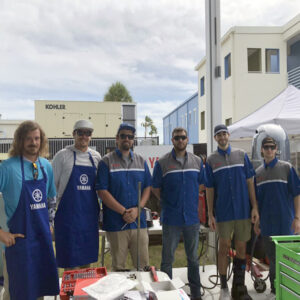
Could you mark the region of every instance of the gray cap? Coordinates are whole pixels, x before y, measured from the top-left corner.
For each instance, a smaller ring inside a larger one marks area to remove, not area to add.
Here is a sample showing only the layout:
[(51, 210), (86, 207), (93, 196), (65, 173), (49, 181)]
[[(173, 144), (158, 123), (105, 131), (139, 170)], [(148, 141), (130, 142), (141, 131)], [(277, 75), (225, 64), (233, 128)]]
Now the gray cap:
[(93, 129), (93, 125), (90, 121), (86, 120), (79, 120), (74, 124), (73, 131), (74, 131), (78, 129), (88, 129), (92, 131), (93, 133), (94, 127)]
[(223, 132), (229, 133), (227, 126), (223, 124), (218, 124), (220, 125), (215, 126), (214, 131), (214, 135), (215, 137), (218, 133)]

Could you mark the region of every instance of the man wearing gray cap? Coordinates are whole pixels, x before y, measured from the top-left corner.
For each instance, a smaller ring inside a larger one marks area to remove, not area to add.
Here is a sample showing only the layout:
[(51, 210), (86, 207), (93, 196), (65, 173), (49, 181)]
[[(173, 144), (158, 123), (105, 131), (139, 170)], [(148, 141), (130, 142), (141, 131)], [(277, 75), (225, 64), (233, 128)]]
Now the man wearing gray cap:
[(57, 191), (57, 198), (58, 206), (55, 218), (55, 241), (57, 265), (62, 268), (88, 267), (89, 264), (98, 260), (99, 241), (98, 228), (99, 202), (95, 189), (95, 182), (98, 164), (101, 158), (99, 153), (88, 146), (90, 142), (93, 130), (93, 124), (87, 120), (79, 120), (74, 125), (73, 132), (74, 144), (59, 151), (55, 156), (52, 163), (53, 167), (55, 183)]

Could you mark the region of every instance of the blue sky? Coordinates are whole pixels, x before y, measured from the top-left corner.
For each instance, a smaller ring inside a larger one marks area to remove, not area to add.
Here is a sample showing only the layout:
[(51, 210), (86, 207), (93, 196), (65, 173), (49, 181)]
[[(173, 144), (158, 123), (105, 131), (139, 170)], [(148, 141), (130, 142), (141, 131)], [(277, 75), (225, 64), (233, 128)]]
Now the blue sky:
[[(162, 118), (197, 90), (197, 74), (193, 69), (205, 55), (205, 0), (199, 0), (88, 0), (28, 0), (24, 1), (0, 0), (0, 113), (3, 119), (34, 119), (34, 99), (61, 100), (101, 100), (112, 83), (120, 81), (127, 87), (137, 105), (138, 113), (138, 135), (143, 135), (143, 129), (140, 125), (146, 114), (154, 120), (162, 139)], [(300, 12), (300, 0), (221, 0), (221, 28), (222, 36), (231, 26), (281, 26)]]

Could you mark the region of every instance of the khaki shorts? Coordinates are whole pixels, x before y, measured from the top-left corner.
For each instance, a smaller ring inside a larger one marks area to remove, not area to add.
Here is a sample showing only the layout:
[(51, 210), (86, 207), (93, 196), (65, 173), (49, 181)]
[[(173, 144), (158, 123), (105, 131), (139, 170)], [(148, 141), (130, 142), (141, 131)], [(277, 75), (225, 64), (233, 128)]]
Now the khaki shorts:
[(223, 222), (218, 222), (216, 225), (219, 238), (230, 240), (232, 239), (232, 234), (234, 233), (236, 242), (237, 241), (246, 242), (251, 239), (251, 220), (249, 219), (245, 219), (241, 220), (235, 220)]
[[(127, 230), (113, 232), (106, 232), (106, 236), (110, 244), (110, 251), (112, 258), (112, 267), (113, 271), (120, 270), (124, 270), (126, 266), (126, 262), (128, 253), (129, 250), (131, 256), (134, 267), (137, 268), (137, 229), (131, 229)], [(149, 265), (149, 258), (148, 249), (149, 241), (147, 228), (141, 228), (140, 231), (140, 241), (139, 245), (140, 249), (140, 268), (144, 268), (144, 267)]]

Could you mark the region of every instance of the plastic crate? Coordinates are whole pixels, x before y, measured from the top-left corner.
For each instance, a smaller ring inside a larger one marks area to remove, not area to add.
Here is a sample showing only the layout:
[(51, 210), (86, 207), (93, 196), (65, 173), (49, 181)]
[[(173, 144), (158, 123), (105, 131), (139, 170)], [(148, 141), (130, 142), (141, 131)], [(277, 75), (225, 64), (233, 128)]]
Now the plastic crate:
[(60, 299), (63, 300), (69, 300), (70, 295), (73, 295), (76, 282), (77, 279), (99, 278), (101, 278), (107, 275), (107, 271), (105, 267), (102, 267), (98, 268), (90, 268), (74, 270), (66, 271), (63, 274), (62, 278), (62, 282), (60, 290)]
[(96, 282), (100, 278), (91, 278), (89, 279), (77, 279), (75, 286), (75, 288), (73, 298), (75, 300), (87, 300), (96, 299), (90, 296), (84, 291), (81, 289), (92, 284)]
[(273, 236), (272, 239), (275, 243), (276, 247), (276, 278), (275, 282), (276, 294), (276, 300), (300, 300), (300, 235), (295, 236)]

